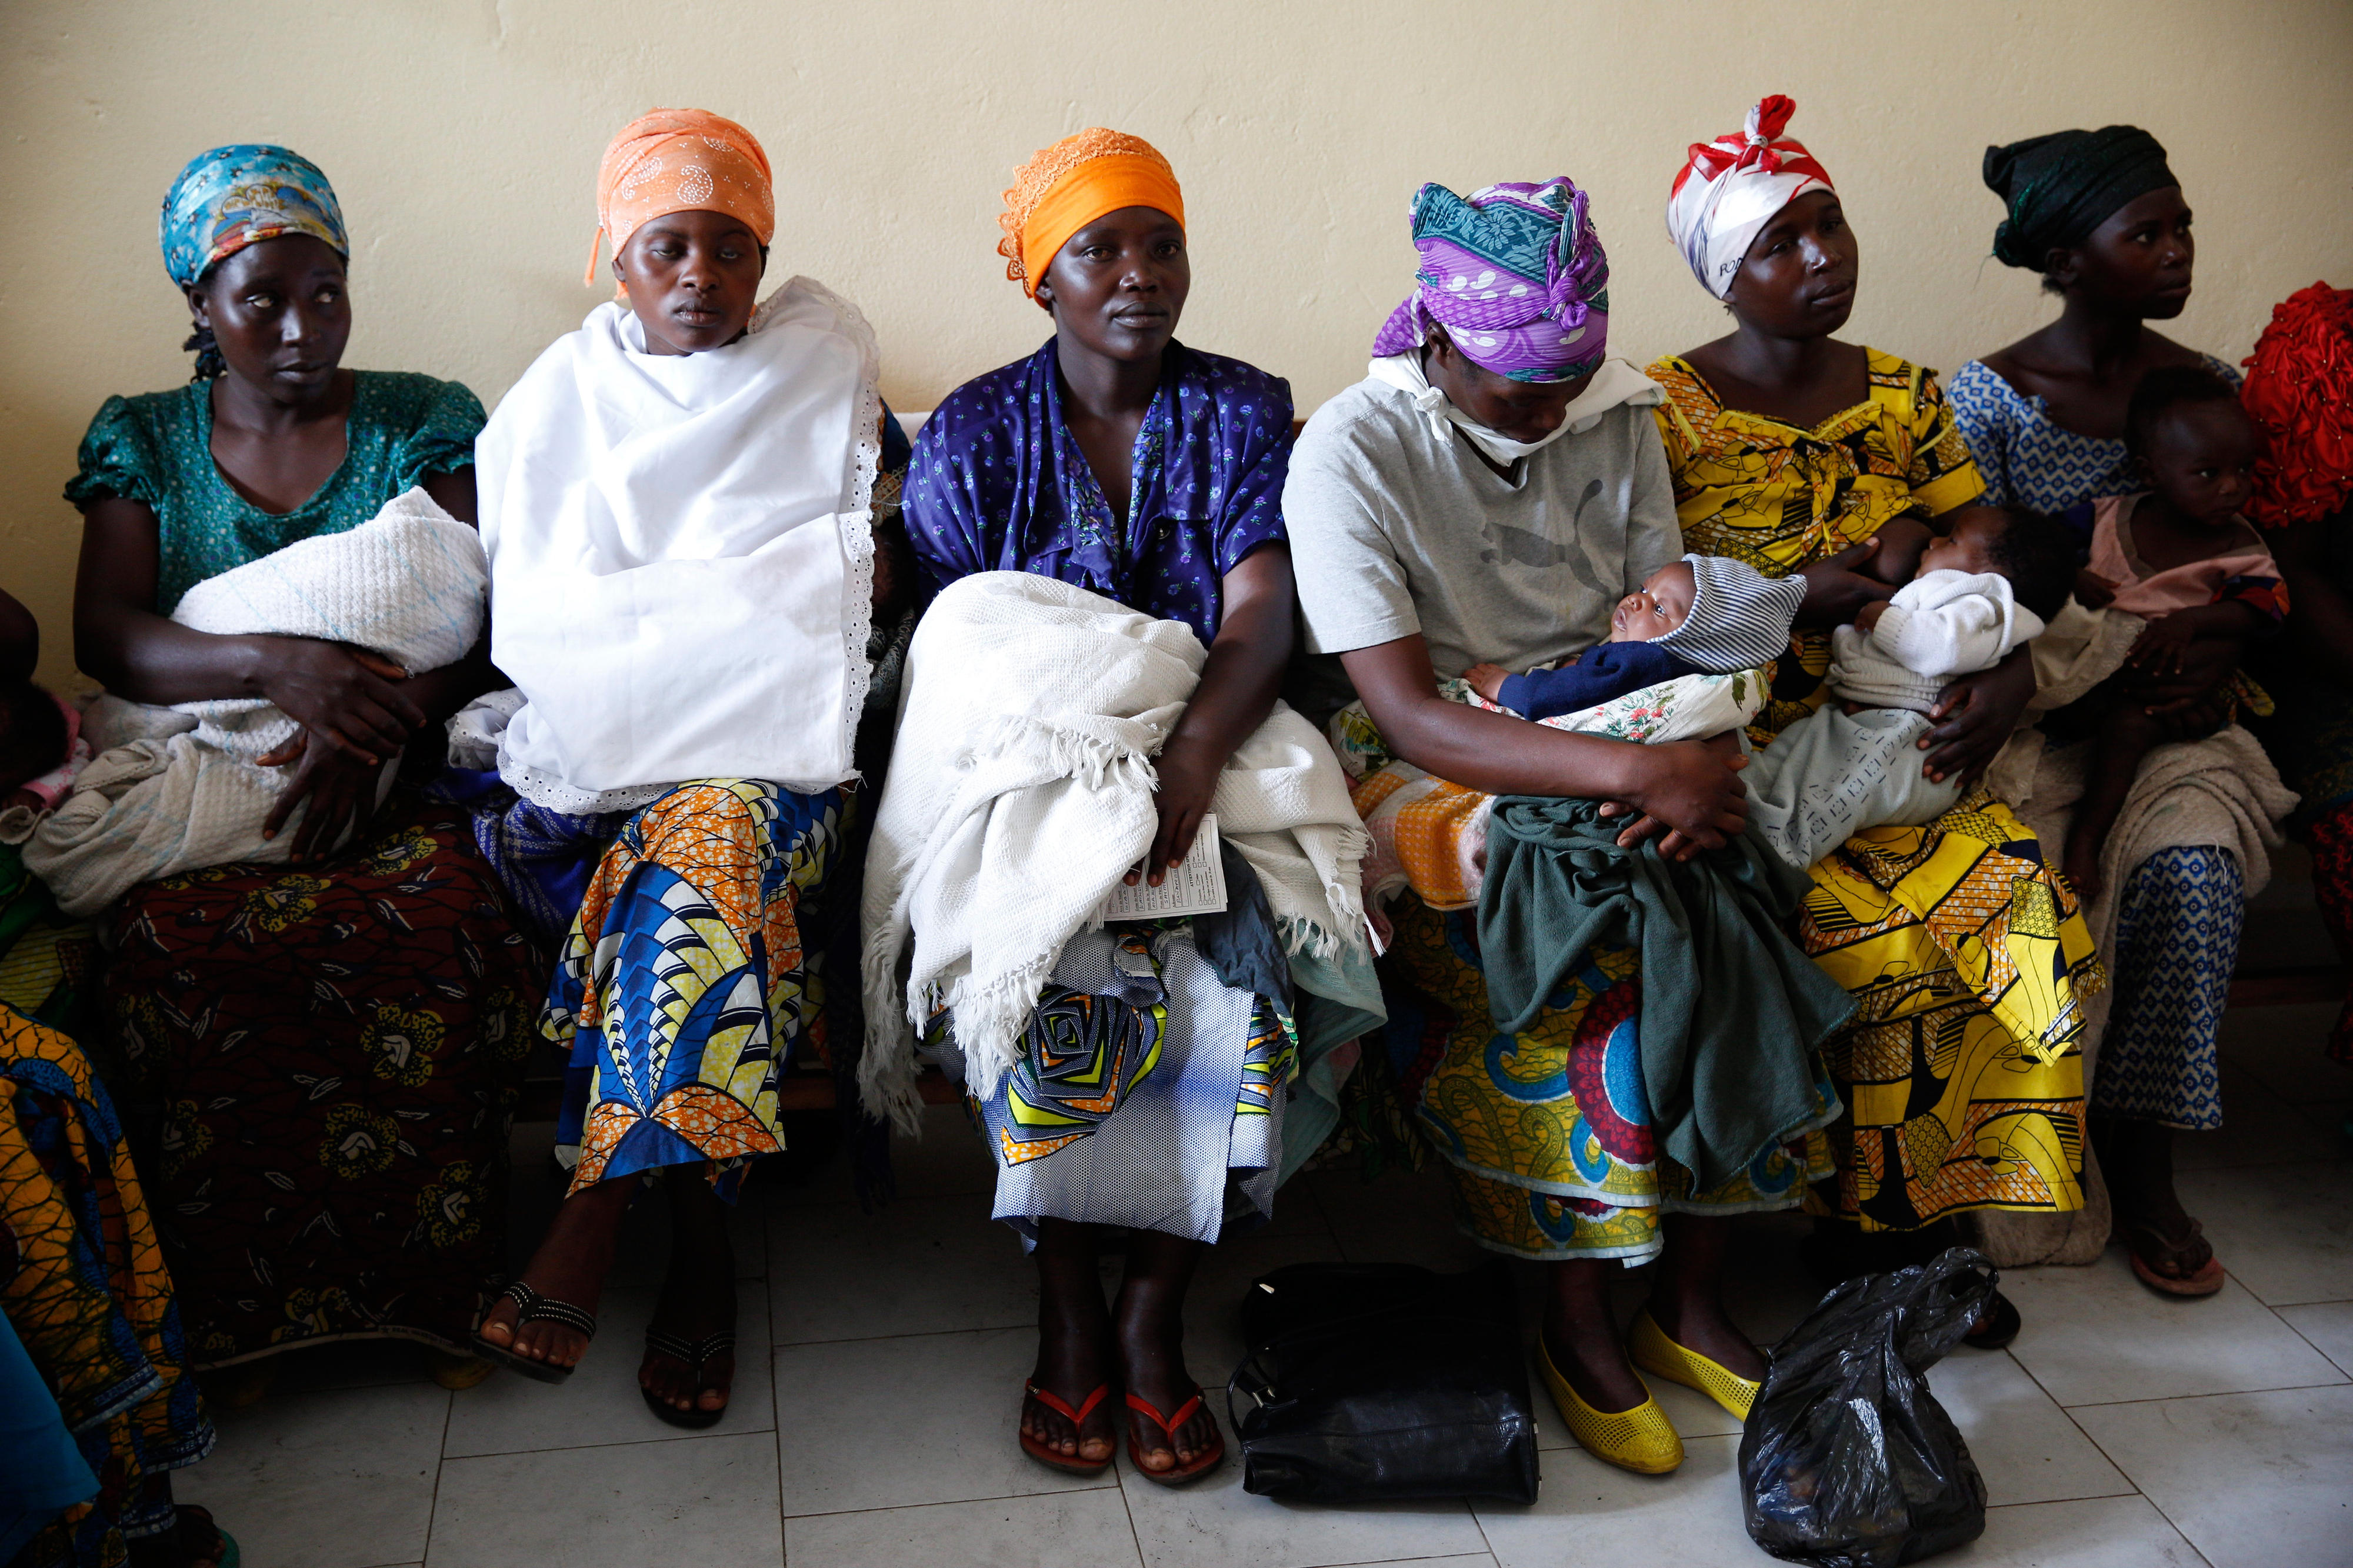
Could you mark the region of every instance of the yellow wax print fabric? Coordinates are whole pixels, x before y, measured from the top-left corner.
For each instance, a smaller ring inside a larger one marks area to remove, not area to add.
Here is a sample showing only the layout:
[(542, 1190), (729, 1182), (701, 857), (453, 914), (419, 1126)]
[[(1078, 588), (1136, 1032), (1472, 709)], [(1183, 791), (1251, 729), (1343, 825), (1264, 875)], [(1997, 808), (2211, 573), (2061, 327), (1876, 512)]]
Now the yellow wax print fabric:
[[(1746, 1170), (1711, 1191), (1694, 1191), (1691, 1173), (1657, 1151), (1640, 1069), (1640, 964), (1638, 950), (1621, 943), (1595, 945), (1583, 967), (1525, 1029), (1506, 1037), (1493, 1026), (1478, 947), (1476, 910), (1438, 911), (1409, 893), (1394, 908), (1395, 939), (1382, 961), (1384, 994), (1391, 1007), (1380, 1067), (1425, 1142), (1443, 1158), (1461, 1228), (1485, 1247), (1534, 1259), (1617, 1258), (1636, 1264), (1659, 1253), (1662, 1216), (1671, 1213), (1726, 1215), (1795, 1207), (1809, 1183), (1832, 1173), (1830, 1144), (1820, 1130), (1761, 1153)], [(1824, 1122), (1837, 1110), (1826, 1079), (1817, 1084)]]
[[(1868, 539), (1901, 515), (1934, 517), (1976, 500), (1986, 489), (1933, 370), (1866, 348), (1866, 398), (1809, 429), (1727, 406), (1683, 359), (1669, 355), (1646, 371), (1668, 394), (1654, 414), (1662, 431), (1686, 551), (1743, 560), (1768, 576), (1784, 576)], [(1828, 632), (1810, 627), (1797, 632), (1753, 738), (1761, 741), (1820, 705), (1830, 657)]]
[[(1809, 1187), (1807, 1206), (1878, 1229), (1914, 1229), (1969, 1208), (2057, 1210), (2080, 1208), (2083, 1135), (2082, 1002), (2106, 983), (2080, 908), (2023, 821), (1980, 789), (1926, 827), (1880, 827), (1859, 834), (1812, 868), (1815, 888), (1800, 909), (1799, 942), (1860, 1003), (1856, 1018), (1822, 1052), (1847, 1112), (1831, 1130), (1839, 1179)], [(1978, 498), (1984, 487), (1933, 372), (1867, 349), (1868, 396), (1810, 431), (1725, 406), (1683, 359), (1668, 357), (1649, 367), (1669, 398), (1657, 411), (1687, 551), (1737, 557), (1777, 577), (1824, 560), (1906, 513), (1933, 518)], [(1748, 732), (1761, 745), (1822, 703), (1830, 651), (1827, 633), (1805, 628), (1775, 669), (1768, 703)]]

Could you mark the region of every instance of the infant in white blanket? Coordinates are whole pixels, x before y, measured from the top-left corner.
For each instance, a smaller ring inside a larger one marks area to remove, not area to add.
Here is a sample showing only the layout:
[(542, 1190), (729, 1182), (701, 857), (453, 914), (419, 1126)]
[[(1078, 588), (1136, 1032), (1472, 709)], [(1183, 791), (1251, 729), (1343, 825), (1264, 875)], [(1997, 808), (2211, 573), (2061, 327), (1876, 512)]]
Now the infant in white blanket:
[(1888, 601), (1866, 605), (1852, 625), (1835, 628), (1828, 685), (1831, 701), (1785, 729), (1753, 758), (1742, 776), (1750, 795), (1749, 826), (1792, 866), (1810, 866), (1857, 832), (1878, 826), (1922, 826), (1953, 807), (1962, 792), (1958, 777), (1934, 782), (1926, 777), (1917, 744), (1930, 729), (1929, 714), (1954, 677), (1991, 668), (2041, 632), (2072, 591), (2076, 567), (2062, 526), (2023, 508), (1968, 508), (1923, 553), (1916, 574)]
[[(300, 727), (273, 703), (262, 699), (216, 700), (158, 708), (101, 696), (85, 714), (85, 730), (102, 749), (74, 782), (73, 791), (36, 827), (24, 850), (26, 866), (46, 881), (65, 912), (90, 916), (142, 881), (220, 864), (289, 859), (296, 834), (263, 835), (287, 774), (270, 763)], [(422, 489), (411, 489), (357, 529), (311, 537), (200, 583), (183, 595), (171, 619), (209, 633), (311, 637), (344, 645), (415, 675), (455, 662), (471, 650), (484, 624), (487, 575), (478, 533), (444, 512)], [(389, 787), (394, 768), (387, 763), (379, 778), (378, 799)]]

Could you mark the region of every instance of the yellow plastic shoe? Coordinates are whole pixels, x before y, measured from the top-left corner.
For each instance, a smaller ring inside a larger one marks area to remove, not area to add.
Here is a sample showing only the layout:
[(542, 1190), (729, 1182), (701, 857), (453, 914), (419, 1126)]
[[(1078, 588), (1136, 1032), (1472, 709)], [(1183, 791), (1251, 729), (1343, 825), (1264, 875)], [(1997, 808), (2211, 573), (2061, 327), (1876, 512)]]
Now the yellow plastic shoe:
[(1741, 1378), (1719, 1363), (1683, 1346), (1667, 1336), (1645, 1309), (1638, 1312), (1629, 1331), (1628, 1346), (1630, 1358), (1640, 1369), (1706, 1394), (1731, 1414), (1745, 1421), (1761, 1387), (1760, 1382)]
[(1683, 1442), (1654, 1397), (1646, 1397), (1641, 1405), (1621, 1413), (1599, 1413), (1581, 1399), (1558, 1370), (1541, 1337), (1538, 1343), (1540, 1370), (1572, 1436), (1592, 1456), (1636, 1473), (1657, 1475), (1669, 1473), (1678, 1468), (1685, 1458)]

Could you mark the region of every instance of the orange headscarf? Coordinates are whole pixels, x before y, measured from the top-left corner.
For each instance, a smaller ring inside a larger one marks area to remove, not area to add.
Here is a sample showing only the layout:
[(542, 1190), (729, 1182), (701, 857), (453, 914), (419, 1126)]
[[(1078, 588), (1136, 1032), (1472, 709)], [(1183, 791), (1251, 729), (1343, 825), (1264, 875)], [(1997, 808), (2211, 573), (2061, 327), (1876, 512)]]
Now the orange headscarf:
[(1129, 206), (1145, 206), (1165, 212), (1182, 226), (1185, 221), (1180, 189), (1166, 158), (1140, 138), (1096, 126), (1074, 134), (1039, 152), (1016, 173), (1014, 185), (1002, 194), (1006, 207), (998, 221), (1006, 235), (997, 248), (1008, 259), (1007, 277), (1021, 282), (1026, 294), (1034, 297), (1036, 283), (1073, 233), (1107, 214)]
[(771, 165), (758, 141), (743, 126), (703, 110), (656, 110), (625, 126), (607, 149), (599, 169), (597, 189), (598, 227), (585, 281), (593, 285), (601, 244), (608, 237), (617, 256), (637, 227), (650, 219), (679, 211), (721, 211), (741, 219), (765, 247), (773, 239), (776, 223)]

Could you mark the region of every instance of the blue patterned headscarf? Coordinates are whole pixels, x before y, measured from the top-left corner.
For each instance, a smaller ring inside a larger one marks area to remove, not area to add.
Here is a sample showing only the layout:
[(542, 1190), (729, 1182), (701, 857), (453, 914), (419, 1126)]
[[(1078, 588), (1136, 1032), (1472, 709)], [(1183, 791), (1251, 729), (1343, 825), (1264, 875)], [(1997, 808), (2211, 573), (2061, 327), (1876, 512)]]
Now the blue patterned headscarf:
[(343, 217), (331, 184), (320, 168), (289, 149), (265, 144), (229, 144), (207, 151), (190, 162), (174, 180), (164, 200), (159, 223), (159, 239), (168, 274), (179, 287), (194, 285), (216, 263), (253, 243), (303, 233), (324, 241), (348, 260), (350, 250)]
[(1609, 268), (1605, 254), (1588, 217), (1588, 197), (1564, 174), (1541, 184), (1508, 183), (1484, 187), (1466, 198), (1434, 182), (1417, 192), (1409, 216), (1419, 260), (1415, 289), (1388, 320), (1374, 343), (1375, 357), (1396, 355), (1424, 342), (1430, 321), (1441, 325), (1455, 346), (1477, 365), (1516, 381), (1540, 383), (1571, 380), (1596, 369), (1606, 353)]

